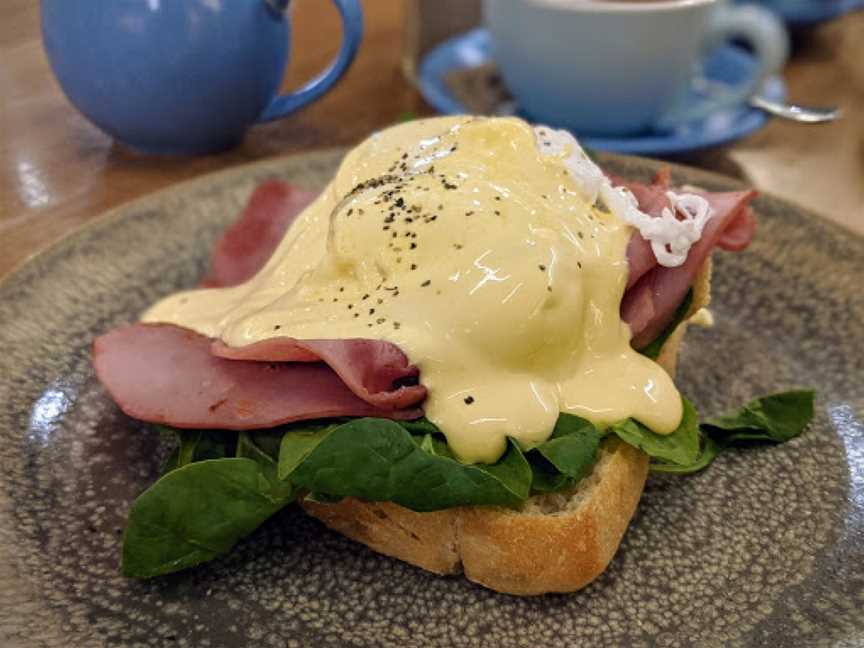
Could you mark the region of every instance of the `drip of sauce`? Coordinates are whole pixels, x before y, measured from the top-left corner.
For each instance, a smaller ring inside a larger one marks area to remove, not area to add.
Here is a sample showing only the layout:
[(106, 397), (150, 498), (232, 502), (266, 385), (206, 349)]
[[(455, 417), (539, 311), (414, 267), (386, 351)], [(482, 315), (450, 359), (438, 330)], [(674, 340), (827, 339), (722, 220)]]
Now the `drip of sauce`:
[(350, 152), (324, 193), (299, 216), (266, 266), (246, 284), (232, 288), (188, 291), (161, 300), (144, 315), (144, 321), (176, 323), (238, 347), (279, 335), (300, 338), (373, 338), (395, 342), (418, 367), (430, 395), (424, 405), (426, 416), (442, 430), (456, 456), (464, 462), (494, 462), (504, 452), (508, 435), (529, 446), (548, 439), (560, 412), (569, 412), (603, 425), (632, 416), (660, 434), (673, 431), (681, 420), (681, 400), (672, 380), (659, 365), (630, 349), (630, 331), (618, 314), (627, 276), (626, 248), (632, 228), (615, 214), (596, 206), (567, 167), (568, 149), (544, 153), (531, 126), (517, 119), (445, 117), (406, 123), (375, 134)]

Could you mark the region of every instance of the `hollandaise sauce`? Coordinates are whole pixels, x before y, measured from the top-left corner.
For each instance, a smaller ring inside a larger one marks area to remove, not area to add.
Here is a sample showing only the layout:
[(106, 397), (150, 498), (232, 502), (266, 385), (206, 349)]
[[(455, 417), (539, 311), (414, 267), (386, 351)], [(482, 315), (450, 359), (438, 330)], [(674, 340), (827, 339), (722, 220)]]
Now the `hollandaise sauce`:
[(394, 342), (418, 366), (429, 396), (424, 405), (426, 416), (442, 430), (455, 454), (464, 462), (494, 462), (504, 452), (508, 435), (529, 446), (547, 440), (561, 411), (602, 424), (633, 417), (660, 434), (674, 431), (682, 415), (680, 397), (671, 379), (659, 365), (630, 349), (630, 331), (618, 313), (627, 278), (626, 247), (633, 228), (588, 195), (567, 161), (572, 151), (548, 145), (531, 126), (517, 119), (446, 117), (406, 123), (375, 134), (350, 152), (324, 193), (297, 218), (268, 264), (249, 282), (233, 288), (188, 291), (168, 297), (145, 312), (144, 321), (176, 323), (238, 347), (281, 335), (309, 339), (373, 338)]

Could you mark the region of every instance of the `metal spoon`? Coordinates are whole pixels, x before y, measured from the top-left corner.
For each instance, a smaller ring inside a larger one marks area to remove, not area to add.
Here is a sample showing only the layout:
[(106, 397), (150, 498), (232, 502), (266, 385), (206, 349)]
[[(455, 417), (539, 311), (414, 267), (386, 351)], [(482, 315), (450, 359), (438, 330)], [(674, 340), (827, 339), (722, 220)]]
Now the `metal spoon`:
[(754, 96), (749, 101), (750, 105), (760, 109), (772, 115), (800, 123), (814, 124), (830, 122), (835, 120), (841, 116), (842, 110), (838, 107), (809, 107), (772, 101), (759, 96)]

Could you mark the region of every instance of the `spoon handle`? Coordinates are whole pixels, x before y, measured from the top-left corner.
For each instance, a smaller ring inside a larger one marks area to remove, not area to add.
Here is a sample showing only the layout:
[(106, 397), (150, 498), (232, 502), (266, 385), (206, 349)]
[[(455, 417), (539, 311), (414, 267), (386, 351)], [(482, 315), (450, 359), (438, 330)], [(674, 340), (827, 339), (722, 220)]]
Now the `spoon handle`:
[(814, 124), (832, 122), (841, 116), (841, 109), (837, 107), (809, 107), (772, 101), (759, 96), (755, 96), (750, 99), (751, 105), (772, 115), (800, 123)]

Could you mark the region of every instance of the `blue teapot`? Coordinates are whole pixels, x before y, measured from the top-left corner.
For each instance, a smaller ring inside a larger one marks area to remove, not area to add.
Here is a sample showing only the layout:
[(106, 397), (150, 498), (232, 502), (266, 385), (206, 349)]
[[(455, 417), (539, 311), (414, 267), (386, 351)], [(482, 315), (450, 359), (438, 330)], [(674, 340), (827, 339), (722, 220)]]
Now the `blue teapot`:
[(341, 15), (343, 30), (342, 48), (329, 68), (294, 94), (278, 95), (290, 49), (290, 25), (287, 0), (41, 0), (43, 41), (53, 70), (68, 99), (99, 128), (133, 148), (154, 154), (193, 154), (220, 151), (238, 143), (250, 125), (282, 118), (324, 95), (352, 63), (362, 37), (363, 21), (359, 0), (332, 0)]

